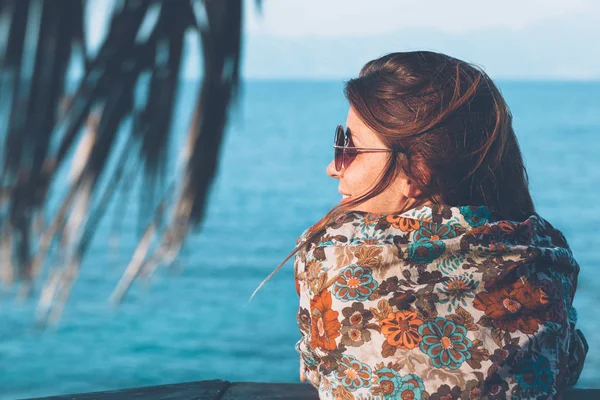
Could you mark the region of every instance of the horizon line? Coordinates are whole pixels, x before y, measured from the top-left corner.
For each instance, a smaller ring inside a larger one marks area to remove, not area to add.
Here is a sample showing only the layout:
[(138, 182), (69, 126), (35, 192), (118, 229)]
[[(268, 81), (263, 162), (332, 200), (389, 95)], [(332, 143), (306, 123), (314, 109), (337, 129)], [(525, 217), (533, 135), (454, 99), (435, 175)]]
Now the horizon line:
[[(492, 81), (497, 82), (533, 83), (600, 83), (600, 76), (598, 77), (587, 78), (569, 77), (500, 77), (492, 78)], [(240, 77), (240, 82), (345, 82), (355, 77), (255, 77), (244, 77)], [(201, 76), (183, 76), (178, 80), (201, 80)]]

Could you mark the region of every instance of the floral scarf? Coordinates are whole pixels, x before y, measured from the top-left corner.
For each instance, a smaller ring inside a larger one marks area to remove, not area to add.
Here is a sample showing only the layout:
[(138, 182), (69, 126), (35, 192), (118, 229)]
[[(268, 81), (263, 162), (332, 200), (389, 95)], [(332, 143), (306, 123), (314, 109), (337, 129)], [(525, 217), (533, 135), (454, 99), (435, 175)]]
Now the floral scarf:
[[(399, 214), (377, 215), (355, 211), (344, 213), (309, 242), (295, 257), (295, 281), (300, 300), (297, 318), (302, 337), (296, 347), (304, 362), (306, 376), (322, 399), (451, 399), (556, 398), (577, 381), (588, 349), (584, 336), (575, 328), (576, 314), (572, 304), (579, 268), (562, 234), (536, 213), (523, 222), (495, 221), (484, 206), (425, 206)], [(308, 236), (308, 230), (299, 239), (298, 244)]]

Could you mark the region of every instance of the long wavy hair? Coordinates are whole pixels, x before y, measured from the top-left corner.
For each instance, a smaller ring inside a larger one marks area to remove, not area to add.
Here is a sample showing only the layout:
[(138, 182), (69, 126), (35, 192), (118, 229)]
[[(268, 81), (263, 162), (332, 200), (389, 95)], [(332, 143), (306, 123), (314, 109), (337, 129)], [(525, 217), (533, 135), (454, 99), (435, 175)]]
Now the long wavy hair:
[(261, 284), (257, 290), (269, 279), (300, 249), (315, 240), (336, 217), (386, 190), (398, 173), (404, 173), (423, 193), (420, 200), (449, 206), (482, 205), (487, 207), (494, 218), (522, 221), (535, 212), (529, 189), (528, 178), (517, 139), (512, 126), (512, 115), (499, 90), (486, 73), (477, 66), (443, 54), (427, 51), (392, 53), (369, 62), (362, 68), (358, 78), (349, 80), (345, 86), (345, 96), (361, 120), (378, 135), (382, 142), (393, 150), (379, 181), (366, 194), (336, 206), (306, 232), (304, 238), (288, 256)]

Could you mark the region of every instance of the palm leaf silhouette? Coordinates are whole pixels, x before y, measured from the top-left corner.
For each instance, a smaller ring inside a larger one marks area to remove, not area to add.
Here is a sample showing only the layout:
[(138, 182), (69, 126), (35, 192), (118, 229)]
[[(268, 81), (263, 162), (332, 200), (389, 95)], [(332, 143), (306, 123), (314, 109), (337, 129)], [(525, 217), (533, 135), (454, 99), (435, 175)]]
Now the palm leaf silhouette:
[[(3, 142), (0, 160), (0, 278), (5, 285), (18, 285), (24, 295), (30, 293), (33, 282), (45, 276), (38, 307), (38, 319), (44, 324), (58, 320), (83, 259), (110, 200), (121, 187), (130, 183), (140, 171), (143, 175), (143, 204), (140, 215), (147, 221), (131, 260), (111, 298), (118, 304), (136, 276), (151, 274), (157, 266), (172, 263), (189, 232), (201, 223), (208, 191), (216, 171), (219, 153), (230, 105), (235, 98), (239, 80), (242, 10), (241, 0), (179, 0), (175, 1), (127, 0), (116, 1), (106, 37), (95, 55), (90, 56), (84, 40), (85, 0), (0, 0), (0, 7), (0, 92), (0, 138)], [(180, 175), (166, 177), (167, 146), (173, 133), (171, 126), (179, 81), (184, 39), (189, 30), (200, 37), (203, 76), (184, 147), (180, 149), (183, 165)], [(71, 174), (58, 207), (47, 217), (50, 187), (66, 163)], [(85, 71), (73, 90), (65, 90), (70, 62), (75, 56), (80, 58)], [(123, 130), (127, 120), (131, 121), (123, 145), (119, 146), (118, 133)], [(146, 33), (141, 26), (154, 14), (158, 16)], [(135, 101), (139, 89), (145, 94), (145, 102)], [(54, 263), (49, 255), (57, 251), (60, 262)], [(108, 185), (99, 185), (100, 178), (107, 178)]]

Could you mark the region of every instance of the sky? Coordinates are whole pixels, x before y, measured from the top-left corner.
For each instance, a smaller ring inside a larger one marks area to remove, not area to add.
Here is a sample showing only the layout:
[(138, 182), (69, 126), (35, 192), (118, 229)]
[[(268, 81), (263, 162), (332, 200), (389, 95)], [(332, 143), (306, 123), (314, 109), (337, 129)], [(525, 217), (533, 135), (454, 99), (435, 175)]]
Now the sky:
[[(244, 40), (242, 77), (253, 79), (345, 79), (355, 76), (366, 62), (387, 53), (398, 51), (429, 50), (441, 52), (482, 66), (492, 78), (538, 80), (600, 80), (600, 0), (452, 0), (262, 0), (262, 11), (258, 11), (254, 0), (244, 0)], [(94, 0), (88, 14), (92, 27), (87, 35), (92, 45), (100, 42), (102, 35), (102, 23), (109, 14), (105, 11), (114, 0)], [(190, 50), (184, 65), (184, 75), (192, 78), (199, 74), (200, 64), (197, 39), (190, 34), (187, 45)]]

